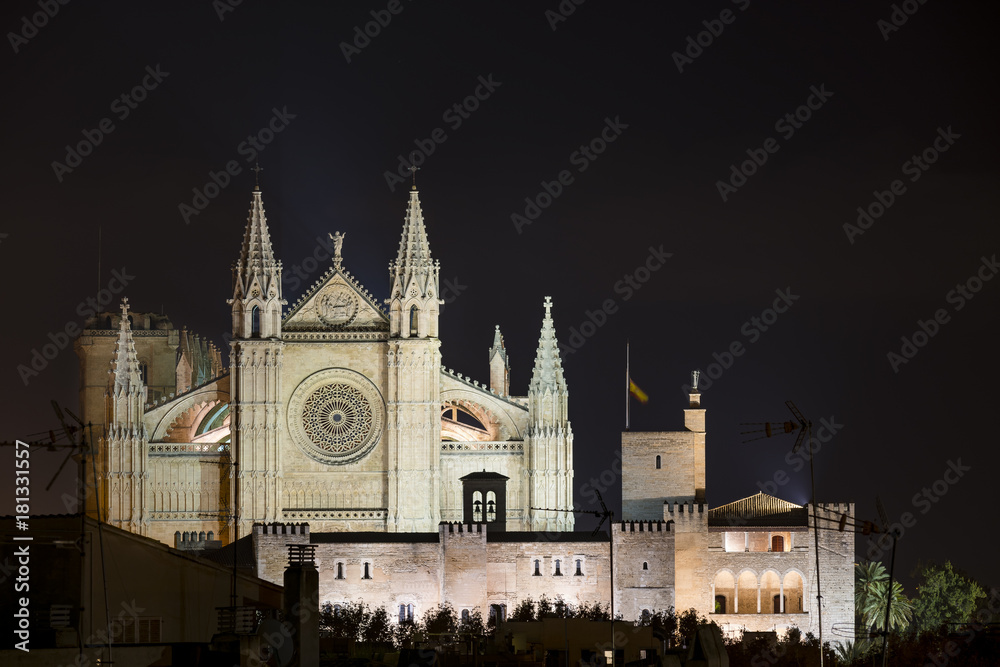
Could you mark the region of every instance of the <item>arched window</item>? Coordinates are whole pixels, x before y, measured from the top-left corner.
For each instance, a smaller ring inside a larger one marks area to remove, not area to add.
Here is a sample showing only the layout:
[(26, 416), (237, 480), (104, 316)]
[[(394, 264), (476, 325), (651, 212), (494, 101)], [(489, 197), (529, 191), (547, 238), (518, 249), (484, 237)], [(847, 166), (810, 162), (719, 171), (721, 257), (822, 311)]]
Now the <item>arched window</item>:
[(725, 595), (715, 595), (715, 613), (720, 614), (727, 614), (726, 605), (726, 599)]
[(343, 580), (344, 578), (344, 564), (341, 562), (337, 562), (337, 570), (336, 579)]
[(649, 609), (641, 609), (641, 623), (645, 624), (649, 623), (651, 618), (651, 613)]
[(472, 520), (474, 522), (483, 522), (483, 499), (481, 491), (474, 491), (473, 496), (472, 509), (473, 513)]
[(782, 552), (785, 550), (784, 545), (784, 537), (780, 535), (774, 535), (772, 537), (771, 552)]
[(486, 522), (492, 522), (496, 521), (496, 494), (492, 491), (487, 491), (486, 510)]
[(555, 562), (555, 567), (554, 576), (562, 576), (561, 569), (561, 560), (559, 559), (555, 559), (554, 564)]
[(418, 326), (419, 312), (417, 306), (413, 305), (410, 310), (410, 335), (414, 336), (418, 335)]
[(655, 468), (657, 469), (661, 469), (661, 456), (657, 455), (655, 459)]
[(370, 572), (370, 563), (365, 562), (363, 566), (363, 574), (362, 579), (368, 580), (372, 578)]
[(644, 561), (642, 565), (642, 570), (646, 571), (647, 569), (648, 571), (648, 562)]
[(470, 613), (469, 609), (462, 609), (461, 614), (461, 620), (463, 624), (467, 624), (470, 620)]
[(582, 567), (582, 559), (576, 559), (575, 563), (576, 567), (575, 576), (583, 576)]
[(333, 607), (334, 614), (335, 616), (339, 616), (341, 614), (342, 610), (342, 605), (338, 604), (334, 604)]
[(540, 562), (542, 562), (538, 559), (534, 559), (534, 571), (532, 576), (541, 576), (540, 567)]
[(251, 337), (259, 337), (261, 332), (260, 313), (259, 307), (255, 305), (251, 311)]

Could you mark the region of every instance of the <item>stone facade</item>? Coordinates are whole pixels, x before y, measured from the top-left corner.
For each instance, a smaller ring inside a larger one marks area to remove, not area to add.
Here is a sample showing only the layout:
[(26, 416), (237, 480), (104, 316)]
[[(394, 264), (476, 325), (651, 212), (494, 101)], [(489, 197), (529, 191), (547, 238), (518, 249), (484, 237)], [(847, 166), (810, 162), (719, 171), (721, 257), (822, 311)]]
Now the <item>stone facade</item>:
[[(255, 189), (233, 278), (229, 370), (225, 373), (218, 350), (159, 316), (127, 311), (97, 316), (75, 343), (81, 362), (83, 419), (100, 425), (98, 487), (88, 489), (88, 511), (119, 527), (193, 552), (204, 542), (231, 544), (241, 536), (252, 542), (258, 576), (280, 585), (290, 544), (315, 544), (322, 601), (338, 603), (362, 599), (408, 618), (444, 602), (488, 616), (511, 610), (524, 598), (545, 596), (572, 604), (609, 603), (627, 620), (666, 608), (695, 609), (729, 630), (818, 629), (813, 510), (762, 494), (711, 509), (706, 502), (706, 413), (697, 390), (690, 393), (682, 432), (625, 432), (622, 437), (622, 518), (603, 534), (573, 532), (573, 433), (550, 298), (546, 298), (528, 396), (510, 396), (510, 362), (498, 327), (488, 357), (489, 385), (441, 367), (439, 263), (432, 258), (418, 192), (411, 191), (396, 259), (389, 264), (389, 299), (378, 300), (344, 268), (342, 233), (330, 236), (334, 251), (328, 271), (286, 310), (279, 262), (272, 247), (261, 192)], [(837, 623), (853, 623), (853, 533), (820, 531), (824, 639)], [(480, 508), (498, 499), (499, 513), (468, 516), (475, 500), (465, 495), (463, 479), (491, 479), (497, 489), (481, 491)], [(824, 520), (854, 513), (852, 504), (835, 504), (818, 510)]]

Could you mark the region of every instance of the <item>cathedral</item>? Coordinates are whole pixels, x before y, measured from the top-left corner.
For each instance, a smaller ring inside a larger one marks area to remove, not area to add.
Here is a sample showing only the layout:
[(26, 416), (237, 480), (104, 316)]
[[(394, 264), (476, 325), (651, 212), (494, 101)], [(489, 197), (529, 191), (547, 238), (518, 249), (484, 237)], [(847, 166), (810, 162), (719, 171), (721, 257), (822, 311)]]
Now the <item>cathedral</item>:
[[(87, 513), (116, 527), (195, 554), (246, 545), (258, 577), (280, 584), (289, 544), (316, 544), (321, 600), (338, 603), (362, 599), (407, 619), (447, 601), (461, 612), (501, 618), (525, 597), (559, 599), (571, 604), (613, 602), (615, 613), (631, 620), (667, 607), (696, 608), (727, 630), (819, 630), (814, 515), (833, 521), (854, 511), (850, 503), (803, 507), (763, 494), (711, 509), (705, 499), (706, 414), (695, 382), (684, 412), (684, 431), (622, 434), (622, 519), (610, 525), (610, 533), (574, 532), (573, 435), (550, 298), (542, 304), (539, 338), (527, 396), (510, 395), (509, 363), (499, 327), (493, 332), (488, 385), (441, 366), (439, 262), (432, 257), (418, 191), (410, 190), (397, 256), (389, 263), (388, 299), (380, 300), (345, 268), (343, 233), (332, 234), (334, 254), (327, 272), (289, 308), (282, 291), (282, 266), (272, 247), (261, 191), (255, 187), (239, 255), (233, 267), (229, 368), (216, 347), (161, 315), (131, 311), (123, 300), (120, 313), (102, 313), (90, 319), (75, 345), (81, 368), (81, 404), (84, 420), (102, 426), (95, 446), (97, 482), (87, 488)], [(822, 628), (827, 639), (837, 623), (853, 623), (854, 533), (821, 530)]]

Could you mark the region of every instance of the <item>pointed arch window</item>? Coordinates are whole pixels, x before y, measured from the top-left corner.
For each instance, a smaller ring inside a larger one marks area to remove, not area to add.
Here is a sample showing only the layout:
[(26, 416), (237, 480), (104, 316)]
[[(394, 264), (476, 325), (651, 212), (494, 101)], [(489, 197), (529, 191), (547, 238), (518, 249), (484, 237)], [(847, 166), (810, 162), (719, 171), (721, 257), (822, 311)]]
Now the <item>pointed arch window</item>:
[(534, 559), (534, 571), (532, 576), (541, 576), (540, 567), (540, 563), (542, 562), (538, 559)]
[(418, 328), (419, 312), (417, 306), (413, 305), (410, 309), (409, 314), (409, 319), (410, 335), (414, 336), (418, 335)]
[(553, 576), (562, 576), (561, 569), (561, 559), (555, 559), (554, 562), (555, 566), (555, 570), (554, 571)]
[(251, 311), (251, 337), (259, 337), (261, 332), (260, 319), (261, 315), (259, 306), (254, 305)]

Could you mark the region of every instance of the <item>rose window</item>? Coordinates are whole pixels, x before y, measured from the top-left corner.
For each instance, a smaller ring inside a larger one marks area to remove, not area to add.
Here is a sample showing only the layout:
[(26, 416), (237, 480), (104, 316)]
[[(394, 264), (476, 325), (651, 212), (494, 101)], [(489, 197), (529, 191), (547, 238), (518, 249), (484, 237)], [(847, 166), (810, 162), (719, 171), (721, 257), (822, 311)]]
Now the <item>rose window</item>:
[(323, 386), (316, 390), (305, 400), (302, 411), (302, 423), (305, 434), (312, 443), (323, 451), (333, 454), (343, 454), (351, 452), (361, 447), (368, 441), (373, 428), (374, 420), (372, 405), (358, 388), (345, 384), (337, 383)]

